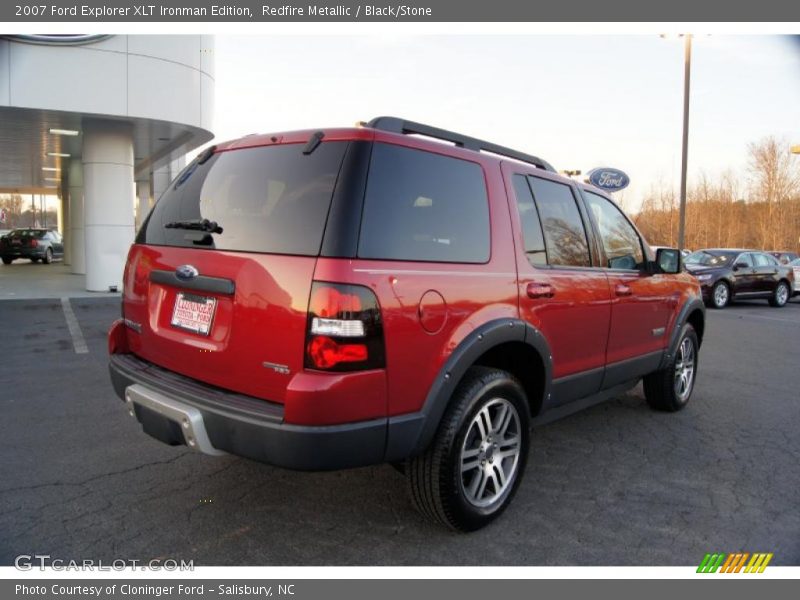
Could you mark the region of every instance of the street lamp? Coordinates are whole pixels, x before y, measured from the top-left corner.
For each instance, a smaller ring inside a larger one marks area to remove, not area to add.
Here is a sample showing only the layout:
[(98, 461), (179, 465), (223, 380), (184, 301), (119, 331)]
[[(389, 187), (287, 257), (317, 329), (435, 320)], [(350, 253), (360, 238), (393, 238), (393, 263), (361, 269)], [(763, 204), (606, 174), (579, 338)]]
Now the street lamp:
[(684, 45), (684, 83), (683, 116), (682, 151), (681, 178), (679, 220), (678, 246), (681, 251), (685, 246), (685, 227), (687, 180), (688, 149), (689, 111), (690, 88), (692, 36), (692, 34), (686, 34)]

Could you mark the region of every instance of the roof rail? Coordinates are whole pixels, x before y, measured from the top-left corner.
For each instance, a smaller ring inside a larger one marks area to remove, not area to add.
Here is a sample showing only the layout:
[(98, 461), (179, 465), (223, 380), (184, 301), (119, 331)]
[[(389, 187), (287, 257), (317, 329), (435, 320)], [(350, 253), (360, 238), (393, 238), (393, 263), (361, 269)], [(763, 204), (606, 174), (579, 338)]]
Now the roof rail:
[(404, 134), (418, 134), (454, 143), (456, 146), (479, 152), (484, 151), (514, 159), (523, 162), (533, 164), (538, 168), (556, 173), (555, 169), (546, 161), (533, 155), (524, 153), (483, 140), (427, 125), (390, 116), (381, 116), (373, 119), (366, 124), (369, 127), (388, 132)]

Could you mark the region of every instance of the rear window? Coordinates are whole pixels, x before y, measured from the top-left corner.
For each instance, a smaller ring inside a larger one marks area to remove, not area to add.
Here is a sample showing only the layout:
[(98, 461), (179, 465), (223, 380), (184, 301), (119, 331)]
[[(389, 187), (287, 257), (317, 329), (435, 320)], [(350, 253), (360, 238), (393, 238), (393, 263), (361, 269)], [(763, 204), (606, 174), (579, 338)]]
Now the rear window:
[[(331, 199), (346, 147), (348, 142), (323, 142), (309, 155), (303, 155), (304, 144), (291, 144), (227, 151), (215, 154), (203, 164), (191, 163), (177, 178), (159, 200), (138, 239), (139, 243), (211, 249), (315, 256), (319, 253)], [(214, 234), (182, 228), (166, 228), (167, 224), (198, 222), (203, 219), (217, 222), (223, 231)]]
[(461, 263), (486, 263), (490, 255), (490, 233), (488, 200), (483, 172), (480, 164), (423, 151), (377, 142), (373, 148), (367, 184), (358, 250), (360, 258)]
[(20, 229), (16, 230), (12, 230), (9, 234), (9, 237), (36, 238), (41, 240), (47, 232), (44, 230), (39, 230)]

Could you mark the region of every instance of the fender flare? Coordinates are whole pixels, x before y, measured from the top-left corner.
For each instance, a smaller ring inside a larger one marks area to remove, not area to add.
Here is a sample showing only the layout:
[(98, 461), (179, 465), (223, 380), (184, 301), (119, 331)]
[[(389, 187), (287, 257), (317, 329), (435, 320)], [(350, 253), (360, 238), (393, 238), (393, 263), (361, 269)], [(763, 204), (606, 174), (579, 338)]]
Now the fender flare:
[(687, 321), (690, 314), (698, 310), (701, 312), (705, 324), (706, 307), (701, 298), (696, 297), (692, 297), (682, 306), (675, 321), (675, 324), (670, 334), (670, 338), (659, 368), (663, 369), (670, 363), (677, 349), (681, 330)]
[(429, 445), (435, 434), (455, 388), (478, 358), (489, 350), (504, 343), (519, 342), (529, 345), (540, 355), (544, 368), (544, 399), (548, 399), (552, 378), (552, 353), (544, 335), (530, 324), (515, 318), (503, 318), (490, 321), (473, 330), (454, 349), (434, 380), (422, 407), (418, 412), (389, 418), (385, 461), (390, 462), (400, 460), (420, 453)]

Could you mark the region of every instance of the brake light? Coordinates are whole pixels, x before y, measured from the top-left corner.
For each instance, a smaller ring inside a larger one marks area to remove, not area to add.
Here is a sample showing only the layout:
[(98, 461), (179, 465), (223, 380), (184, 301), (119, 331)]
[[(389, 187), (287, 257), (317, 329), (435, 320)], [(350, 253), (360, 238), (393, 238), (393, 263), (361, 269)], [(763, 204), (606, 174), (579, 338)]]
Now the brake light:
[(360, 286), (320, 282), (313, 282), (312, 287), (307, 321), (305, 368), (332, 371), (349, 371), (382, 368), (386, 365), (381, 314), (376, 297), (370, 289)]
[(30, 246), (32, 247), (36, 247), (38, 246), (38, 242), (36, 239), (32, 238), (30, 240)]

